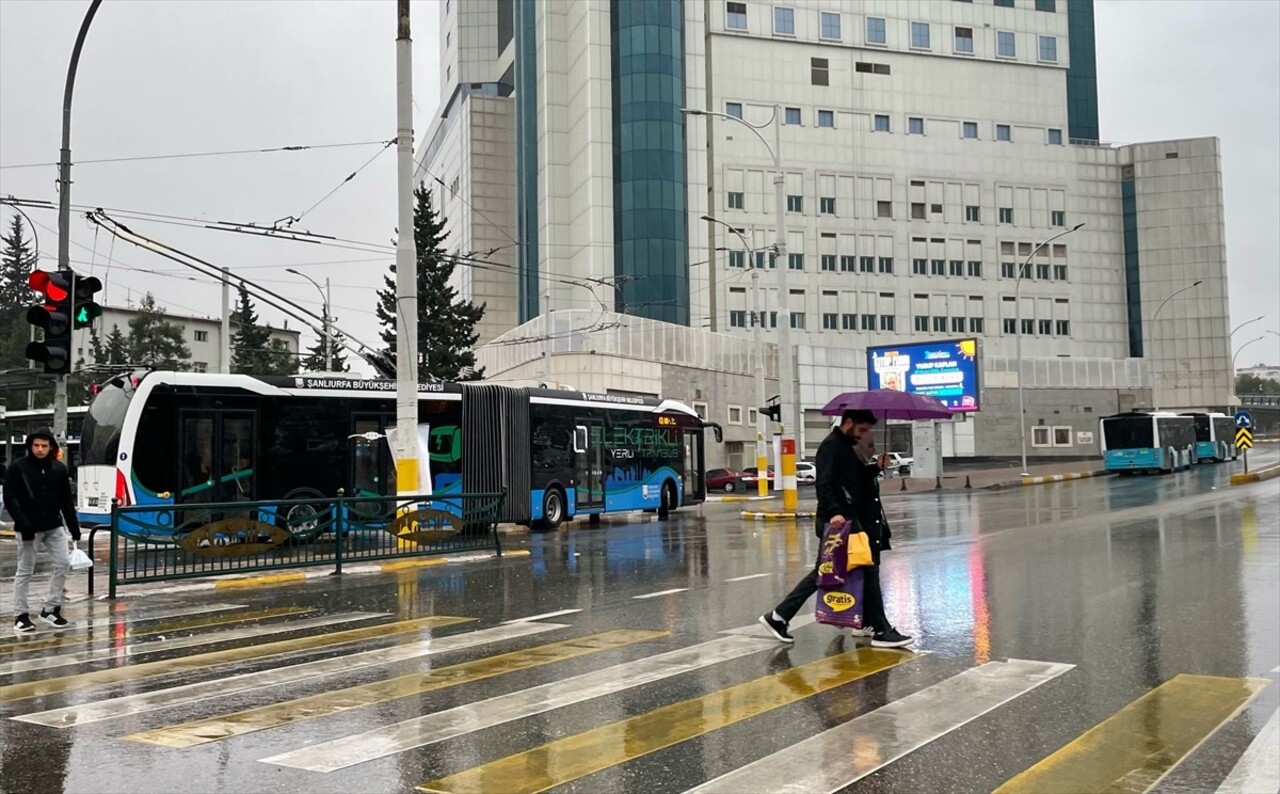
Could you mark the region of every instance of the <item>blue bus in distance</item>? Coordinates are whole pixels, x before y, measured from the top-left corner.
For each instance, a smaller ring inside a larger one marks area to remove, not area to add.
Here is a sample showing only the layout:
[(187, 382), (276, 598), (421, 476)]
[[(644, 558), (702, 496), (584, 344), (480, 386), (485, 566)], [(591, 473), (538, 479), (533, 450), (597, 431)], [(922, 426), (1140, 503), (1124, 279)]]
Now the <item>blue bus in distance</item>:
[(1196, 454), (1199, 462), (1221, 462), (1229, 459), (1236, 460), (1239, 454), (1234, 445), (1235, 424), (1233, 418), (1221, 413), (1202, 413), (1188, 412), (1180, 415), (1193, 418), (1196, 431)]
[(1167, 413), (1129, 412), (1103, 418), (1100, 423), (1100, 434), (1105, 470), (1131, 474), (1138, 471), (1170, 472), (1193, 465), (1197, 461), (1195, 420), (1191, 417)]

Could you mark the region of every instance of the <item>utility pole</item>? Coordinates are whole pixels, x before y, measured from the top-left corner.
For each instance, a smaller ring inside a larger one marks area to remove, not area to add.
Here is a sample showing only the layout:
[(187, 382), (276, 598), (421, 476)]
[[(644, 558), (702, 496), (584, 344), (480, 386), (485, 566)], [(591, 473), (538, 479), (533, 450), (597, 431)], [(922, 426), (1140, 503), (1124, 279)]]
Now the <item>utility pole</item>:
[(323, 316), (323, 326), (325, 341), (325, 372), (332, 372), (332, 361), (334, 349), (333, 345), (332, 322), (332, 316), (330, 312), (331, 298), (330, 279), (326, 276), (325, 287), (325, 300)]
[(219, 370), (220, 374), (229, 374), (231, 370), (230, 357), (230, 317), (231, 313), (230, 302), (230, 281), (228, 268), (222, 266), (221, 271), (222, 280), (221, 299), (221, 322), (219, 359), (220, 363)]
[(396, 439), (399, 451), (396, 457), (397, 492), (403, 496), (419, 492), (417, 426), (418, 352), (417, 348), (418, 316), (416, 246), (414, 232), (412, 93), (410, 14), (410, 0), (397, 0), (398, 26), (396, 44), (397, 92), (397, 158), (398, 228), (396, 258), (397, 367), (396, 416)]
[[(84, 18), (74, 45), (65, 82), (63, 106), (62, 141), (59, 165), (59, 216), (58, 269), (64, 271), (70, 270), (69, 250), (70, 205), (71, 181), (70, 175), (71, 163), (70, 143), (71, 109), (74, 83), (81, 51), (89, 27), (102, 1), (92, 0)], [(68, 400), (66, 375), (57, 375), (55, 381), (53, 432), (59, 443), (65, 447), (67, 431), (67, 406)], [(74, 294), (72, 300), (72, 317), (74, 317)]]

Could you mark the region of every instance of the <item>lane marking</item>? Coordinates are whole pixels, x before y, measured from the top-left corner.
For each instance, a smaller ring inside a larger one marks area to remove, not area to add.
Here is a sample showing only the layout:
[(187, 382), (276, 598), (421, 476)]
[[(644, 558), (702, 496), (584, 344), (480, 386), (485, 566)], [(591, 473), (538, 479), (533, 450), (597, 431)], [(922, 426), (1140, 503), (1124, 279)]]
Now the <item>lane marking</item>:
[(1099, 724), (996, 789), (997, 794), (1097, 791), (1144, 792), (1153, 787), (1176, 765), (1271, 682), (1267, 679), (1222, 677), (1180, 674), (1142, 695)]
[(633, 600), (640, 600), (647, 599), (684, 592), (688, 590), (688, 588), (674, 588), (666, 590), (660, 591), (641, 595), (633, 596)]
[(550, 644), (455, 665), (242, 711), (217, 717), (149, 730), (124, 737), (129, 740), (176, 748), (191, 747), (263, 730), (446, 688), (668, 636), (670, 632), (643, 630), (621, 629), (595, 635)]
[(543, 791), (799, 701), (918, 658), (912, 653), (865, 648), (859, 649), (660, 708), (647, 713), (571, 736), (419, 786), (419, 791), (452, 793), (501, 791), (505, 794)]
[(471, 703), (396, 724), (262, 759), (266, 763), (327, 773), (586, 701), (614, 694), (772, 648), (776, 643), (755, 638), (726, 637), (477, 702)]
[[(79, 622), (67, 629), (56, 630), (56, 637), (63, 638), (101, 628), (116, 628), (148, 620), (196, 615), (240, 609), (247, 609), (249, 605), (239, 604), (214, 603), (206, 605), (161, 610), (151, 613), (134, 614), (132, 610), (123, 610), (106, 617), (98, 618), (85, 622)], [(17, 638), (0, 643), (0, 648), (20, 647), (43, 638), (54, 630), (50, 630), (38, 632), (30, 637)]]
[(0, 675), (42, 670), (106, 660), (125, 661), (129, 658), (138, 655), (241, 640), (360, 621), (385, 616), (385, 613), (351, 612), (269, 624), (258, 624), (245, 627), (169, 639), (127, 644), (120, 647), (107, 647), (58, 655), (0, 663)]
[[(743, 626), (719, 631), (718, 634), (750, 636), (772, 637), (758, 621)], [(817, 622), (813, 612), (805, 612), (794, 617), (789, 624), (789, 630), (794, 631)]]
[(307, 578), (306, 574), (301, 572), (286, 573), (238, 578), (234, 578), (218, 580), (214, 585), (214, 590), (233, 589), (240, 589), (269, 586), (289, 583), (302, 582)]
[(124, 638), (139, 637), (261, 619), (286, 615), (295, 615), (314, 611), (313, 609), (301, 607), (280, 607), (226, 615), (208, 615), (135, 628), (127, 628), (123, 625), (115, 626), (119, 631), (113, 630), (96, 637), (83, 637), (36, 639), (20, 643), (15, 647), (0, 647), (0, 655), (17, 654), (52, 648), (63, 648), (100, 642), (114, 642)]
[(736, 582), (768, 577), (774, 576), (774, 573), (760, 573), (756, 574), (742, 576), (725, 579), (724, 582)]
[(583, 610), (579, 608), (577, 609), (565, 609), (526, 617), (503, 621), (504, 624), (508, 624), (535, 621), (563, 616), (582, 612)]
[[(0, 702), (69, 692), (100, 685), (140, 680), (182, 671), (205, 671), (212, 666), (281, 655), (415, 632), (425, 628), (436, 628), (474, 620), (466, 617), (435, 616), (419, 619), (378, 625), (211, 652), (54, 678), (0, 686)], [(371, 613), (369, 617), (383, 617), (386, 613)]]
[(264, 670), (46, 711), (29, 713), (11, 719), (58, 728), (65, 728), (248, 692), (264, 688), (295, 683), (304, 680), (453, 651), (568, 628), (564, 624), (544, 623), (521, 623), (418, 641), (402, 645), (321, 659), (301, 664)]
[(1270, 671), (1271, 673), (1276, 674), (1280, 674), (1280, 665), (1278, 665)]
[[(719, 777), (689, 790), (688, 794), (737, 794), (744, 791), (767, 791), (782, 794), (806, 794), (838, 791), (1072, 669), (1075, 665), (1019, 660), (992, 662), (968, 670)], [(876, 752), (857, 752), (863, 748), (876, 748)]]
[(1221, 794), (1254, 794), (1258, 792), (1280, 792), (1280, 710), (1273, 712), (1270, 718), (1245, 751), (1217, 791)]

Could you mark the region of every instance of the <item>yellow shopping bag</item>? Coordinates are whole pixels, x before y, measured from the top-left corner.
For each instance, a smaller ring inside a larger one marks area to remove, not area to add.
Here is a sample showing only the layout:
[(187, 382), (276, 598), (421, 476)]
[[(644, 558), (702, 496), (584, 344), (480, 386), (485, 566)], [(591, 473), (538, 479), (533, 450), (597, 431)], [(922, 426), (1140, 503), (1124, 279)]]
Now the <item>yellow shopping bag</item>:
[(847, 537), (847, 570), (852, 570), (858, 567), (874, 566), (868, 535), (864, 532), (850, 532)]

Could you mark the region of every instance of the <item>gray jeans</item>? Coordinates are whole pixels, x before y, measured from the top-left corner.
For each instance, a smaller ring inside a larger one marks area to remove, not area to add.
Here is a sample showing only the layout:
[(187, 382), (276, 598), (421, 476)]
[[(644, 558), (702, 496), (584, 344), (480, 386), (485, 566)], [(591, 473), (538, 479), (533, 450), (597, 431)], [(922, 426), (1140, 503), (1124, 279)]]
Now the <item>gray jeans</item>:
[(42, 543), (49, 556), (51, 577), (49, 593), (44, 608), (51, 610), (61, 605), (64, 587), (69, 568), (69, 533), (63, 526), (43, 532), (37, 532), (33, 541), (22, 541), (20, 536), (18, 561), (15, 579), (15, 615), (29, 614), (29, 583), (36, 565), (37, 549)]

